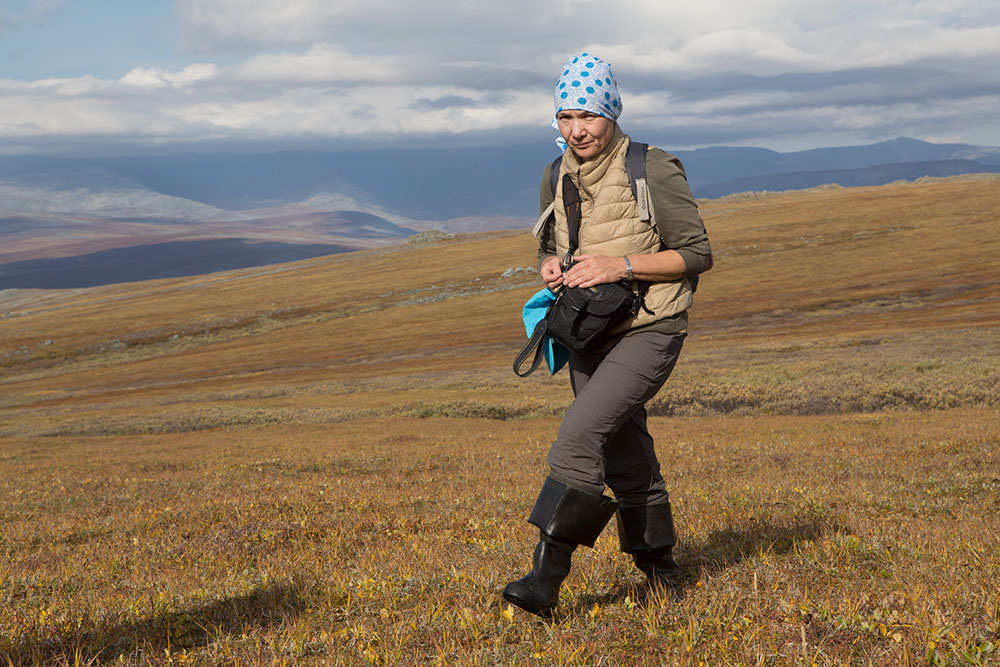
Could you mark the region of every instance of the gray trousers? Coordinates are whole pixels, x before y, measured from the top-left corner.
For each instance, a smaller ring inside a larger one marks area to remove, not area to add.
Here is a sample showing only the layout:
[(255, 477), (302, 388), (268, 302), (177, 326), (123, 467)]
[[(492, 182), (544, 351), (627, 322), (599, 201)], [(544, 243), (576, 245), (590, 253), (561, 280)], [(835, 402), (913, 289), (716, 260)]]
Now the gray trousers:
[(667, 501), (667, 493), (652, 439), (647, 429), (645, 403), (652, 398), (667, 380), (677, 360), (686, 334), (666, 334), (658, 332), (640, 332), (622, 338), (610, 351), (598, 353), (573, 353), (569, 362), (572, 387), (576, 398), (565, 413), (556, 438), (547, 455), (552, 477), (572, 487), (593, 493), (603, 493), (605, 483), (625, 506), (638, 506)]

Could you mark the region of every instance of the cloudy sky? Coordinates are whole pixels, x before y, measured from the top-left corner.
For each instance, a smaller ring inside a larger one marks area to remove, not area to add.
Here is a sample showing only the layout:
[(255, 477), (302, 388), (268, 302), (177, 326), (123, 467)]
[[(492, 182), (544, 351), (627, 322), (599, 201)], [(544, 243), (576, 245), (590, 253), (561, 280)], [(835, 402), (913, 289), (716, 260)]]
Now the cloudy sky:
[(248, 144), (283, 146), (359, 141), (516, 142), (544, 135), (552, 113), (551, 90), (565, 60), (583, 49), (611, 61), (624, 101), (623, 127), (632, 134), (676, 149), (719, 144), (760, 146), (782, 150), (865, 143), (902, 136), (1000, 146), (1000, 4), (994, 0), (676, 0), (511, 0), (0, 0), (0, 153), (96, 151)]

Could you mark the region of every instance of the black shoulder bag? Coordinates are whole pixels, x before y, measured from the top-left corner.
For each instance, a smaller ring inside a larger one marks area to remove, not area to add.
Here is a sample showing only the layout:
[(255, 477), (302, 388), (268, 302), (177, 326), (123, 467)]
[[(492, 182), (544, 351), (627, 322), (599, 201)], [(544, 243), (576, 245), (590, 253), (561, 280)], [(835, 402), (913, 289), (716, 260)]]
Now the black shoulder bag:
[[(584, 352), (594, 348), (604, 341), (609, 331), (628, 316), (636, 314), (640, 308), (650, 312), (643, 301), (649, 286), (648, 282), (640, 281), (638, 293), (634, 292), (625, 280), (612, 283), (604, 283), (589, 287), (562, 288), (548, 310), (544, 319), (539, 322), (528, 342), (515, 359), (514, 372), (523, 378), (539, 367), (542, 356), (542, 342), (547, 334), (573, 352)], [(563, 272), (569, 270), (573, 263), (573, 256), (579, 246), (579, 230), (581, 219), (581, 200), (577, 189), (568, 175), (564, 175), (562, 193), (569, 229), (569, 249), (562, 261)], [(528, 371), (522, 374), (518, 368), (536, 346), (535, 357)]]

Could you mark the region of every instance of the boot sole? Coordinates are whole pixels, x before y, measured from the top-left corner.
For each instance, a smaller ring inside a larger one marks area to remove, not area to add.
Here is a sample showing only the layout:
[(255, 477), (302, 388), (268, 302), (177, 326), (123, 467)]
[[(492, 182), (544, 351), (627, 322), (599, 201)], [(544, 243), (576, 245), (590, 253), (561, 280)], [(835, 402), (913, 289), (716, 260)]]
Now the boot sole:
[(556, 607), (555, 606), (547, 607), (540, 606), (518, 595), (517, 590), (511, 590), (512, 584), (509, 584), (503, 591), (502, 596), (505, 600), (527, 612), (545, 618), (551, 617)]

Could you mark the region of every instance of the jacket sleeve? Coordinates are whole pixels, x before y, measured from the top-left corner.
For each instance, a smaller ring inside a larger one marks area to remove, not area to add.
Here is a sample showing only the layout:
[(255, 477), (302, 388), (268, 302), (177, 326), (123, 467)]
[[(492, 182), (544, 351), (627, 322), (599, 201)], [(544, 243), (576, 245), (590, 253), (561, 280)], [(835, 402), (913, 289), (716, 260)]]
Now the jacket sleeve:
[(688, 276), (694, 276), (710, 269), (713, 265), (712, 254), (707, 233), (695, 200), (689, 188), (683, 166), (678, 158), (656, 147), (651, 147), (647, 154), (647, 181), (654, 218), (661, 239), (665, 248), (676, 250), (684, 260)]
[[(538, 268), (549, 257), (557, 254), (554, 232), (554, 217), (550, 217), (550, 219), (542, 228), (538, 238), (539, 242), (538, 249)], [(550, 182), (550, 170), (552, 167), (551, 163), (544, 168), (540, 189), (540, 204), (539, 215), (545, 211), (554, 199), (554, 195), (551, 191)]]

